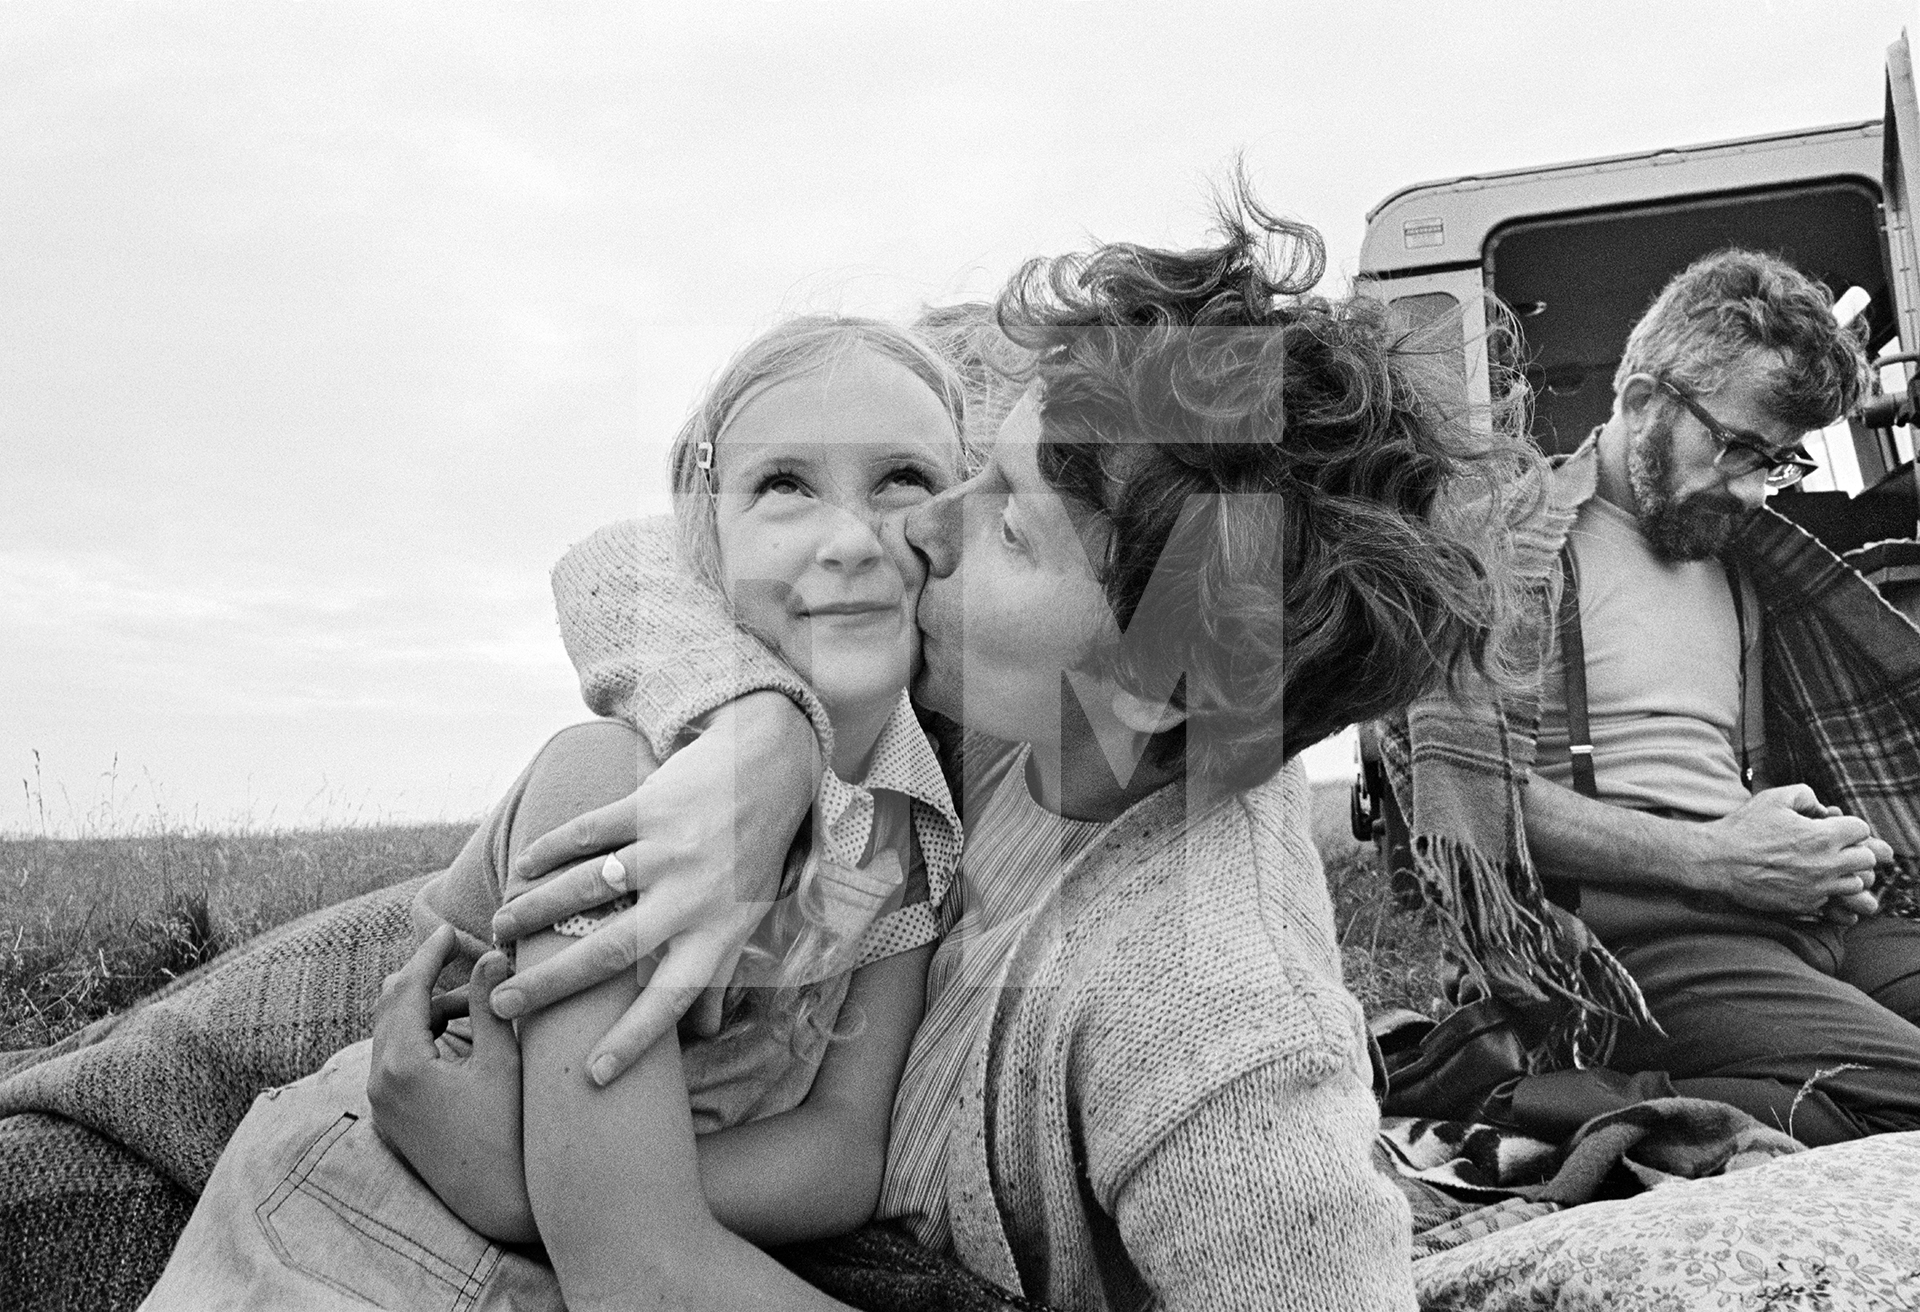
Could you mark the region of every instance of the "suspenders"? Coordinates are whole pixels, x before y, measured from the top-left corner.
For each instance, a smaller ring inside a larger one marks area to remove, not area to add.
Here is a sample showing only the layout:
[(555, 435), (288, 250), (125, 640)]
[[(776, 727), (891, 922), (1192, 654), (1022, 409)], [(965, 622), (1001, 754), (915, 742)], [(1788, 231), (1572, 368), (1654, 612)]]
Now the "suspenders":
[(1744, 591), (1741, 578), (1733, 565), (1722, 561), (1731, 592), (1736, 620), (1739, 665), (1738, 708), (1738, 752), (1742, 785), (1751, 793), (1754, 782), (1754, 771), (1750, 758), (1750, 721), (1751, 713), (1748, 693), (1751, 660), (1748, 648)]
[[(1563, 670), (1569, 747), (1574, 789), (1585, 797), (1598, 798), (1597, 785), (1593, 764), (1583, 637), (1579, 609), (1579, 583), (1577, 563), (1569, 540), (1561, 549), (1563, 580), (1557, 622)], [(1739, 668), (1738, 751), (1742, 784), (1751, 790), (1754, 774), (1750, 758), (1748, 690), (1750, 658), (1747, 648), (1746, 607), (1741, 579), (1732, 565), (1725, 564), (1736, 620)], [(1547, 880), (1542, 883), (1549, 897), (1571, 909), (1578, 909), (1578, 884), (1571, 881)]]
[(1570, 539), (1561, 548), (1562, 586), (1558, 615), (1558, 626), (1564, 679), (1568, 737), (1574, 787), (1582, 796), (1598, 799), (1597, 784), (1593, 766), (1584, 648), (1579, 605), (1579, 581), (1577, 564)]
[[(1583, 636), (1579, 610), (1579, 585), (1577, 565), (1570, 540), (1561, 548), (1562, 584), (1557, 620), (1563, 670), (1569, 749), (1575, 790), (1587, 798), (1598, 798), (1597, 784), (1593, 766)], [(1574, 879), (1546, 877), (1541, 880), (1544, 895), (1567, 910), (1577, 913), (1580, 905), (1580, 886)]]

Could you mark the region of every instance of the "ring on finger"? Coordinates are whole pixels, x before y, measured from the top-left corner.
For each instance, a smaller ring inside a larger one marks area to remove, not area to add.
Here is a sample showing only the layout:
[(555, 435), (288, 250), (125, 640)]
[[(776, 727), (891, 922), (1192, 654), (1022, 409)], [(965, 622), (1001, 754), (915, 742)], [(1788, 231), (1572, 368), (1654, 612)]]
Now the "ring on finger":
[(624, 892), (628, 890), (626, 868), (617, 855), (611, 854), (603, 859), (600, 871), (601, 878), (609, 888), (616, 892)]

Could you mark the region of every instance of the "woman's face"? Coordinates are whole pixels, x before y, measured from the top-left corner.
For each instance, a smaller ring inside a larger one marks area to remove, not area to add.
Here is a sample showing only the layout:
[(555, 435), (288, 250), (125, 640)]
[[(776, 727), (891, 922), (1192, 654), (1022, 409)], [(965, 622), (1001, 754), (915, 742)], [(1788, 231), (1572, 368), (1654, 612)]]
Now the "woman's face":
[(932, 573), (920, 605), (925, 664), (915, 691), (920, 702), (973, 728), (1009, 741), (1059, 744), (1063, 674), (1084, 669), (1101, 644), (1117, 631), (1093, 562), (1104, 558), (1107, 531), (1103, 525), (1076, 523), (1060, 496), (1044, 481), (1037, 463), (1040, 423), (1037, 396), (1031, 392), (1007, 415), (986, 470), (912, 516), (906, 530), (912, 542), (927, 557)]
[(912, 676), (919, 650), (916, 609), (925, 570), (901, 532), (904, 513), (953, 484), (957, 439), (949, 414), (932, 391), (905, 366), (864, 349), (793, 378), (778, 380), (747, 396), (715, 444), (717, 534), (722, 580), (740, 620), (808, 679), (832, 715), (866, 714), (891, 705)]

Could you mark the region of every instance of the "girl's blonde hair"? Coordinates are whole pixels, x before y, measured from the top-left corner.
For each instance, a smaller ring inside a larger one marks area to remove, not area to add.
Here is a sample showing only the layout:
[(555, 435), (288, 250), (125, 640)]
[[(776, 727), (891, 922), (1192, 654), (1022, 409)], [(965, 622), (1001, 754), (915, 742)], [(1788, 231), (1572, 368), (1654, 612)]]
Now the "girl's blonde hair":
[[(814, 313), (788, 319), (747, 344), (724, 366), (677, 434), (668, 457), (679, 549), (685, 566), (725, 596), (712, 475), (722, 437), (747, 400), (768, 386), (831, 368), (865, 350), (904, 366), (932, 390), (953, 424), (956, 468), (965, 468), (966, 390), (958, 373), (938, 351), (911, 331), (876, 319)], [(825, 983), (853, 967), (859, 939), (835, 930), (825, 912), (818, 873), (819, 844), (809, 844), (804, 830), (792, 859), (806, 862), (793, 891), (774, 910), (772, 942), (789, 944), (776, 960), (772, 951), (750, 946), (747, 956), (770, 971), (774, 995), (769, 1015), (797, 1051), (836, 1036), (833, 1024), (820, 1015)]]

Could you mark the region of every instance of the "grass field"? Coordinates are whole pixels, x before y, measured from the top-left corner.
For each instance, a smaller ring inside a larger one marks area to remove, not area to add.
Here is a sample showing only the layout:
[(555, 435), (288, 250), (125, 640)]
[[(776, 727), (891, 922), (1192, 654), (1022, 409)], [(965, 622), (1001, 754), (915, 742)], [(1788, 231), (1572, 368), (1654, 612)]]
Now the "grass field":
[[(223, 834), (152, 825), (148, 833), (75, 839), (0, 837), (0, 1050), (46, 1044), (132, 1001), (255, 934), (311, 910), (444, 865), (456, 854), (471, 825), (443, 824), (412, 827), (362, 827)], [(1324, 789), (1317, 798), (1316, 833), (1326, 858), (1350, 987), (1370, 1010), (1396, 1005), (1429, 1012), (1438, 1002), (1437, 940), (1420, 918), (1393, 910), (1365, 851), (1344, 836), (1344, 790)]]
[(1396, 908), (1375, 863), (1373, 847), (1357, 844), (1349, 834), (1348, 785), (1327, 783), (1315, 788), (1314, 835), (1326, 865), (1347, 984), (1370, 1014), (1389, 1008), (1406, 1008), (1436, 1017), (1445, 1004), (1442, 995), (1442, 946), (1438, 930), (1421, 916)]
[(0, 1049), (44, 1045), (145, 994), (236, 944), (310, 910), (447, 864), (471, 829), (470, 823), (410, 827), (361, 827), (226, 834), (160, 828), (128, 836), (73, 839), (0, 838)]

